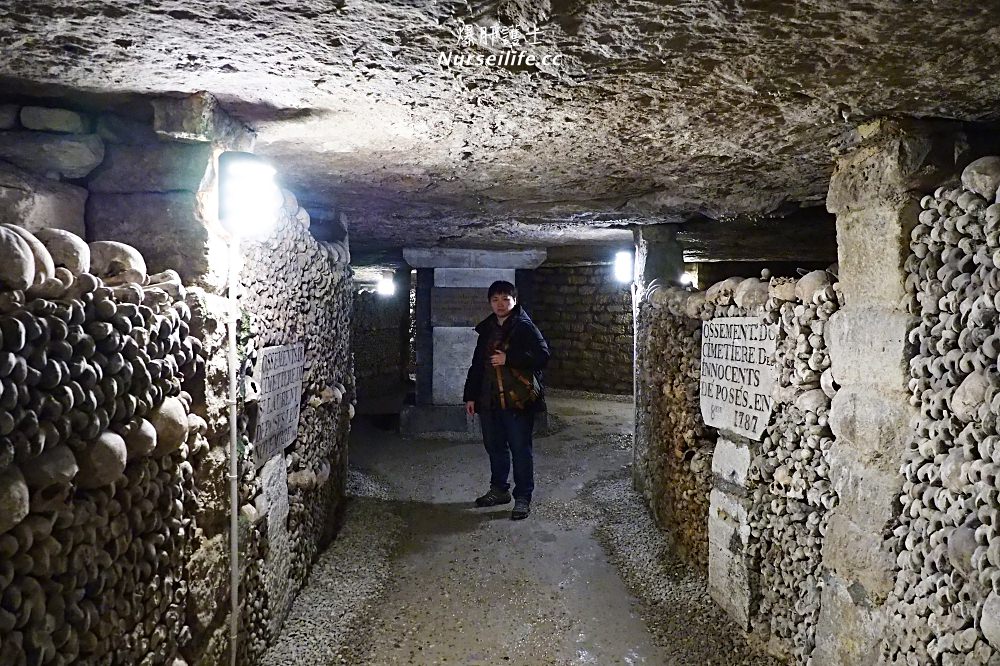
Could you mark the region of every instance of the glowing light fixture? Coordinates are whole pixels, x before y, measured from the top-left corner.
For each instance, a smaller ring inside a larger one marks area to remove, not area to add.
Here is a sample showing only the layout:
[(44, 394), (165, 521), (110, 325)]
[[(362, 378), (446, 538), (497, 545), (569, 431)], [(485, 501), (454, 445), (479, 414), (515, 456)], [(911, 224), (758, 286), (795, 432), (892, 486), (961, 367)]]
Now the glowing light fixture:
[(683, 272), (680, 278), (680, 282), (682, 286), (693, 286), (696, 282), (696, 277), (692, 273), (688, 272)]
[(631, 252), (625, 251), (616, 252), (614, 266), (614, 275), (616, 280), (620, 282), (631, 282), (633, 279), (633, 257)]
[(394, 280), (394, 272), (390, 270), (385, 270), (377, 283), (376, 289), (378, 294), (384, 296), (390, 296), (394, 294), (396, 288)]
[(283, 196), (275, 181), (275, 168), (252, 153), (228, 151), (219, 155), (219, 219), (225, 229), (235, 237), (252, 239), (265, 237), (275, 225), (283, 202)]

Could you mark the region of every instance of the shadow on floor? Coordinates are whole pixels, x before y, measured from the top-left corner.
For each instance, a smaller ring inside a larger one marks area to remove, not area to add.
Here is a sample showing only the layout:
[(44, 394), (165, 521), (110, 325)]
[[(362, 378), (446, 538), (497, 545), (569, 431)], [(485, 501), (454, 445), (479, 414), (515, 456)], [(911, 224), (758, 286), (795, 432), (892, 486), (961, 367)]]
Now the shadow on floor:
[(478, 508), (468, 501), (456, 502), (431, 502), (411, 500), (379, 500), (385, 507), (406, 521), (412, 532), (427, 536), (441, 536), (475, 531), (484, 523), (500, 520), (509, 520), (512, 504), (486, 509)]

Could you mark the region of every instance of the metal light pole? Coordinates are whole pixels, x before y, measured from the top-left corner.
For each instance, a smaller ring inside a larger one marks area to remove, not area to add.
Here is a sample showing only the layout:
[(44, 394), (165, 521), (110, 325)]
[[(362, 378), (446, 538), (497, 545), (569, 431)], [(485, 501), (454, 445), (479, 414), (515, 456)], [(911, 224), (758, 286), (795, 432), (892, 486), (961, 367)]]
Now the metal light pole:
[(229, 317), (228, 326), (229, 406), (230, 444), (229, 450), (230, 514), (230, 565), (231, 605), (230, 634), (230, 665), (236, 666), (239, 623), (239, 551), (238, 534), (239, 496), (238, 425), (238, 368), (237, 331), (239, 323), (238, 289), (241, 258), (240, 245), (242, 238), (259, 238), (265, 236), (275, 225), (283, 198), (274, 180), (275, 170), (252, 153), (229, 151), (219, 155), (219, 220), (231, 236), (228, 295)]

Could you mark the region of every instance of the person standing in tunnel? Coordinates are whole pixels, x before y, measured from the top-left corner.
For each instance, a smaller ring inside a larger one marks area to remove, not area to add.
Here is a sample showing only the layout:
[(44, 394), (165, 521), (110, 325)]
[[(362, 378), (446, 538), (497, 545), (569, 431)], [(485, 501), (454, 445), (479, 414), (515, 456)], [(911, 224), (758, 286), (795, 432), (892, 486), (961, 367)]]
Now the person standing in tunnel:
[[(548, 344), (537, 327), (518, 303), (516, 286), (506, 281), (494, 281), (488, 289), (488, 297), (493, 313), (474, 328), (479, 335), (464, 389), (464, 398), (467, 415), (479, 414), (484, 444), (489, 457), (491, 474), (489, 490), (474, 501), (477, 508), (504, 505), (514, 501), (511, 520), (519, 520), (528, 517), (534, 485), (532, 439), (535, 414), (546, 409), (541, 373), (549, 358)], [(511, 494), (509, 480), (512, 465), (514, 486)]]

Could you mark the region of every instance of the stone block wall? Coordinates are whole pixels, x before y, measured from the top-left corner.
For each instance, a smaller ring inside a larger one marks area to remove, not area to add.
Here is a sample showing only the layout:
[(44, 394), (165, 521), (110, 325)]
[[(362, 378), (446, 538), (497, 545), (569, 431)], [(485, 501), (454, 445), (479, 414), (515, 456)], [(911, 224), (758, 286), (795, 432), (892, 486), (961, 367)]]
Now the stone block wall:
[[(829, 517), (823, 554), (823, 588), (814, 659), (831, 664), (880, 664), (887, 634), (915, 626), (896, 615), (890, 597), (896, 584), (900, 540), (892, 538), (902, 507), (900, 499), (905, 487), (902, 470), (913, 433), (916, 410), (908, 387), (911, 346), (921, 341), (907, 338), (917, 321), (912, 309), (912, 285), (906, 271), (910, 232), (918, 223), (921, 194), (956, 175), (956, 161), (968, 160), (970, 142), (957, 124), (881, 120), (859, 127), (860, 146), (840, 158), (832, 178), (826, 206), (836, 214), (843, 308), (832, 318), (827, 332), (835, 379), (842, 386), (830, 408), (829, 423), (837, 439), (829, 469), (840, 500)], [(964, 663), (952, 656), (928, 662), (913, 652), (909, 638), (892, 660), (905, 663)], [(900, 593), (908, 600), (925, 596), (919, 589), (939, 586), (935, 575)], [(922, 521), (913, 523), (913, 533), (902, 535), (904, 544), (913, 544), (928, 529)], [(937, 614), (920, 612), (920, 625), (941, 628)], [(941, 429), (933, 432), (941, 436), (959, 423), (942, 414)], [(931, 287), (937, 284), (937, 276), (921, 273)], [(928, 307), (941, 308), (936, 296), (927, 300)], [(925, 500), (933, 505), (931, 485)], [(945, 533), (933, 537), (936, 546)], [(950, 350), (945, 342), (940, 352)]]
[(358, 398), (360, 403), (400, 393), (409, 372), (410, 356), (410, 292), (408, 278), (393, 296), (382, 296), (369, 286), (363, 286), (355, 291), (351, 334)]
[(83, 237), (85, 232), (84, 213), (88, 191), (79, 185), (104, 159), (105, 145), (91, 117), (71, 111), (27, 105), (0, 104), (0, 221), (18, 224), (31, 231), (57, 226)]
[[(228, 663), (229, 573), (228, 425), (226, 347), (228, 256), (211, 204), (215, 181), (213, 156), (224, 148), (248, 145), (248, 134), (219, 113), (210, 97), (162, 100), (147, 124), (103, 113), (88, 116), (64, 110), (1, 107), (0, 212), (15, 225), (0, 230), (0, 439), (0, 663), (189, 664)], [(239, 664), (255, 664), (279, 628), (320, 547), (333, 537), (343, 496), (347, 438), (354, 399), (349, 323), (354, 292), (346, 243), (318, 244), (308, 232), (309, 216), (288, 192), (275, 236), (245, 247), (241, 277), (239, 346), (244, 368), (239, 406), (241, 627)], [(296, 442), (259, 469), (253, 464), (252, 432), (257, 411), (253, 361), (265, 346), (303, 341), (306, 359)], [(79, 239), (86, 229), (94, 240), (122, 241), (148, 249), (148, 256), (132, 247)]]
[(558, 388), (617, 394), (631, 394), (633, 390), (633, 321), (630, 288), (614, 280), (610, 264), (597, 266), (541, 267), (534, 271), (532, 304), (529, 312), (550, 345), (552, 355), (546, 373), (546, 385)]

